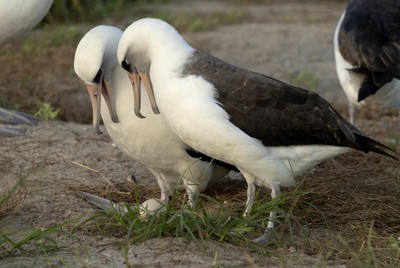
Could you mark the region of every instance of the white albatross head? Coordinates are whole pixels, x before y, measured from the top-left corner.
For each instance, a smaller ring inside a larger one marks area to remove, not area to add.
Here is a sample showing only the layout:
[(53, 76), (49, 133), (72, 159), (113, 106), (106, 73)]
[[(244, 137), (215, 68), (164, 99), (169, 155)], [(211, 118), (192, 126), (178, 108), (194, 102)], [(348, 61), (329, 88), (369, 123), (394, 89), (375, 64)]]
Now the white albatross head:
[(118, 47), (118, 61), (122, 68), (126, 70), (134, 88), (135, 103), (134, 112), (139, 118), (143, 118), (140, 112), (140, 86), (142, 80), (146, 90), (154, 113), (159, 115), (159, 110), (155, 99), (153, 87), (150, 76), (150, 69), (152, 64), (152, 60), (159, 59), (170, 52), (176, 53), (179, 50), (193, 50), (176, 30), (174, 27), (162, 20), (151, 18), (145, 18), (134, 22), (125, 30), (120, 40)]
[(93, 124), (97, 133), (99, 134), (103, 133), (99, 130), (100, 121), (101, 96), (102, 94), (107, 105), (113, 122), (119, 123), (111, 93), (111, 76), (112, 70), (117, 64), (117, 49), (119, 40), (122, 35), (122, 31), (116, 27), (101, 25), (89, 31), (80, 41), (75, 52), (74, 67), (75, 72), (78, 76), (85, 84), (91, 100), (93, 113)]

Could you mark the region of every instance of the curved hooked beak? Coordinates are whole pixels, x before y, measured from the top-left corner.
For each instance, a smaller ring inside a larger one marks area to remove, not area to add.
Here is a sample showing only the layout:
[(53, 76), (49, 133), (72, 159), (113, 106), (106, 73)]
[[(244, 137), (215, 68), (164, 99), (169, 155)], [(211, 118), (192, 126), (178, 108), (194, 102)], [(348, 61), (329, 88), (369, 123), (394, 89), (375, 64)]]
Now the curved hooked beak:
[(114, 123), (119, 123), (119, 119), (118, 119), (116, 111), (114, 102), (112, 96), (112, 89), (111, 84), (110, 82), (106, 82), (103, 78), (102, 83), (102, 94), (104, 98), (108, 108), (110, 115), (111, 118)]
[(141, 81), (143, 81), (143, 83), (147, 92), (151, 105), (152, 109), (155, 114), (159, 114), (160, 113), (156, 102), (154, 93), (151, 81), (148, 75), (149, 74), (137, 72), (136, 70), (132, 73), (128, 72), (128, 75), (132, 84), (134, 93), (134, 112), (137, 117), (142, 118), (146, 118), (140, 113), (141, 105)]
[(141, 79), (135, 68), (133, 73), (128, 72), (128, 76), (131, 82), (133, 90), (134, 98), (134, 111), (135, 115), (139, 118), (144, 118), (146, 117), (142, 115), (140, 111), (141, 109)]
[(95, 84), (86, 84), (86, 87), (89, 94), (92, 106), (93, 116), (93, 125), (95, 129), (95, 132), (100, 135), (102, 133), (99, 128), (101, 115), (100, 116), (101, 98), (101, 85)]
[(107, 81), (106, 83), (103, 78), (101, 84), (85, 84), (89, 94), (92, 106), (93, 116), (93, 125), (97, 134), (102, 134), (99, 127), (100, 123), (101, 113), (100, 115), (101, 107), (101, 93), (104, 98), (108, 108), (111, 118), (114, 123), (118, 123), (119, 121), (117, 116), (116, 111), (112, 97), (111, 90), (111, 86)]

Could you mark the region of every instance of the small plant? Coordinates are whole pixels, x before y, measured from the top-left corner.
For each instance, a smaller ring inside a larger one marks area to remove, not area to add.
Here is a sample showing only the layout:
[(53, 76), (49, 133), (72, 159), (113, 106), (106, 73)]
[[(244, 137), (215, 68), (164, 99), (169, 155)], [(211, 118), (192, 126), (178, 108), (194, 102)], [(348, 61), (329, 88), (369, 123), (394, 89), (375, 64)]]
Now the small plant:
[(60, 224), (55, 225), (45, 228), (36, 228), (27, 232), (22, 238), (18, 239), (13, 239), (12, 236), (16, 236), (20, 237), (22, 232), (20, 230), (16, 231), (15, 230), (7, 231), (1, 230), (0, 235), (0, 258), (8, 255), (23, 254), (33, 256), (43, 253), (44, 254), (54, 251), (59, 248), (59, 246), (55, 238), (52, 237), (55, 235), (59, 235), (62, 231), (62, 227), (63, 227), (71, 223), (73, 221), (67, 221)]
[(55, 108), (49, 103), (45, 102), (40, 105), (35, 115), (36, 116), (46, 121), (51, 120), (53, 120), (57, 118), (59, 114), (60, 110)]

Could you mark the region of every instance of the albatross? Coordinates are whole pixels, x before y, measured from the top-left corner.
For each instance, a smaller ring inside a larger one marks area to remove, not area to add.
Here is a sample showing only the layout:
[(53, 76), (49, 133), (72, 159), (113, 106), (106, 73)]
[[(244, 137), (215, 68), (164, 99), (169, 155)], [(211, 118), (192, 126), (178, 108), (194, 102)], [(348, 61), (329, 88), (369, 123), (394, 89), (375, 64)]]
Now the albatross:
[[(49, 10), (54, 0), (0, 0), (0, 45), (30, 30), (39, 23)], [(38, 119), (28, 114), (20, 112), (7, 110), (0, 107), (0, 122), (4, 122), (13, 125), (22, 124), (35, 125), (38, 121)], [(27, 130), (23, 127), (6, 125), (0, 124), (0, 137), (7, 137), (21, 135)]]
[[(194, 151), (177, 137), (167, 124), (163, 117), (154, 114), (145, 91), (143, 90), (144, 97), (141, 101), (141, 106), (144, 119), (140, 119), (133, 114), (134, 98), (130, 79), (126, 76), (126, 72), (117, 63), (117, 48), (122, 32), (119, 28), (101, 25), (90, 30), (80, 41), (75, 52), (74, 67), (76, 74), (85, 84), (91, 99), (93, 114), (93, 124), (97, 133), (101, 134), (99, 126), (101, 117), (110, 137), (120, 150), (136, 161), (146, 166), (156, 178), (161, 190), (161, 202), (167, 203), (169, 197), (181, 179), (186, 187), (190, 206), (194, 201), (194, 195), (199, 191), (205, 189), (210, 179), (222, 177), (226, 175), (228, 171), (224, 168), (224, 164), (218, 161), (211, 163), (200, 159), (207, 160), (206, 156)], [(141, 91), (137, 91), (135, 96), (140, 98)]]
[(374, 101), (384, 108), (400, 108), (400, 1), (396, 0), (351, 0), (338, 22), (335, 32), (334, 39), (334, 49), (336, 68), (337, 74), (341, 85), (349, 101), (349, 114), (350, 122), (354, 124), (354, 119), (355, 109), (360, 107), (365, 104), (365, 99), (371, 96)]
[[(204, 52), (192, 48), (171, 25), (159, 19), (145, 18), (132, 23), (123, 33), (118, 46), (118, 61), (132, 79), (143, 80), (149, 95), (155, 97), (150, 102), (167, 122), (175, 134), (186, 144), (202, 154), (235, 166), (243, 175), (248, 185), (245, 214), (250, 212), (254, 200), (255, 186), (265, 186), (271, 189), (271, 195), (273, 199), (279, 195), (281, 187), (292, 187), (295, 183), (294, 177), (298, 176), (323, 161), (352, 150), (358, 150), (366, 153), (370, 151), (394, 158), (392, 149), (368, 137), (345, 119), (326, 101), (314, 92), (295, 87), (262, 74), (229, 64)], [(263, 235), (253, 241), (260, 244), (265, 244), (272, 233), (276, 214), (276, 209), (269, 213), (268, 225)]]
[(11, 0), (13, 1), (5, 0), (0, 0), (0, 44), (8, 41), (30, 30), (36, 26), (43, 18), (47, 13), (51, 6), (54, 0)]

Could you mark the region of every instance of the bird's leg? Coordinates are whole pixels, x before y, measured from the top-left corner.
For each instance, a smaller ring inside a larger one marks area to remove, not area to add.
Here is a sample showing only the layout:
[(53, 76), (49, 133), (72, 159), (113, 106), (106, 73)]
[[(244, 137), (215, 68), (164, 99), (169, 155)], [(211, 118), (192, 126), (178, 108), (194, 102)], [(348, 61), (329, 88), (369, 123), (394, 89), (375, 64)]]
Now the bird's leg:
[[(274, 226), (274, 224), (276, 216), (277, 209), (274, 209), (274, 210), (270, 212), (268, 221), (267, 228), (262, 236), (253, 240), (253, 242), (258, 244), (263, 245), (267, 243), (272, 234)], [(279, 185), (275, 185), (271, 187), (271, 195), (272, 199), (273, 199), (279, 196), (280, 192), (280, 188)]]
[(355, 105), (351, 102), (353, 101), (349, 101), (349, 119), (350, 123), (354, 124), (355, 111), (356, 109), (355, 110)]
[(256, 179), (253, 175), (249, 173), (239, 169), (246, 181), (248, 186), (247, 191), (247, 197), (245, 210), (243, 214), (244, 217), (248, 216), (250, 213), (254, 202), (255, 194), (255, 183)]
[(253, 205), (255, 196), (255, 192), (256, 188), (254, 183), (249, 183), (248, 181), (247, 196), (246, 207), (243, 216), (245, 217), (249, 216), (251, 210)]
[(160, 198), (163, 203), (166, 204), (169, 202), (170, 192), (170, 191), (166, 185), (164, 177), (159, 173), (149, 168), (149, 169), (153, 175), (154, 175), (157, 180), (158, 184), (160, 188), (161, 193), (161, 197)]
[(190, 208), (194, 208), (195, 204), (195, 196), (199, 191), (199, 184), (194, 181), (196, 180), (193, 179), (195, 176), (192, 171), (192, 167), (190, 164), (183, 173), (182, 180), (185, 187), (188, 198), (188, 204)]
[(199, 184), (196, 184), (192, 182), (188, 182), (186, 187), (187, 189), (188, 199), (188, 203), (191, 208), (194, 208), (195, 206), (195, 198), (196, 194), (198, 194), (200, 190), (199, 189)]
[(195, 160), (188, 164), (182, 172), (183, 176), (183, 182), (186, 188), (187, 193), (188, 197), (188, 205), (192, 208), (194, 208), (199, 197), (199, 193), (207, 188), (208, 183), (210, 180), (213, 173), (214, 169), (211, 162), (201, 161), (199, 159), (195, 159)]
[(168, 190), (165, 186), (164, 183), (159, 183), (160, 188), (161, 192), (161, 198), (160, 196), (161, 201), (165, 204), (167, 204), (169, 201), (170, 194)]

